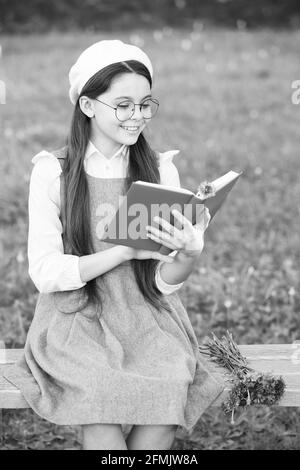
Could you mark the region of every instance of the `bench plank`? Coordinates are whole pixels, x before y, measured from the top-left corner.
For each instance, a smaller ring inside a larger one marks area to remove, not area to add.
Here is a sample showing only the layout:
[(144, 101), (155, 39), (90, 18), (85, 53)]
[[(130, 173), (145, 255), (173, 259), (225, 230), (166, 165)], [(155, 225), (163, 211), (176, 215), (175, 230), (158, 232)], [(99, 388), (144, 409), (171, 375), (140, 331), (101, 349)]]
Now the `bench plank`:
[[(300, 406), (300, 344), (267, 344), (265, 345), (239, 345), (239, 349), (249, 362), (250, 367), (252, 367), (257, 371), (268, 373), (269, 372), (276, 376), (281, 375), (285, 381), (287, 386), (285, 393), (278, 406)], [(28, 408), (28, 404), (18, 389), (6, 380), (3, 376), (4, 371), (19, 359), (23, 353), (23, 349), (0, 349), (0, 408)], [(212, 405), (219, 406), (226, 397), (229, 391), (229, 386), (224, 391)], [(209, 369), (216, 377), (220, 377), (221, 369), (212, 363), (209, 363)]]

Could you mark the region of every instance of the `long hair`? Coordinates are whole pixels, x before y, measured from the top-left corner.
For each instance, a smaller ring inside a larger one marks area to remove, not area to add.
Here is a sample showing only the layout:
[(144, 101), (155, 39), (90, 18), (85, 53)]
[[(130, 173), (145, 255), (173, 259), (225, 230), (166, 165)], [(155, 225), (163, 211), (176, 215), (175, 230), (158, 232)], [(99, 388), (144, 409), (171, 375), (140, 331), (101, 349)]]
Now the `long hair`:
[[(84, 95), (92, 99), (107, 91), (111, 85), (112, 80), (119, 74), (128, 73), (134, 73), (144, 76), (149, 82), (152, 89), (152, 81), (148, 70), (142, 63), (133, 60), (109, 65), (90, 78), (83, 88), (77, 100), (72, 118), (70, 130), (67, 140), (66, 157), (63, 164), (64, 190), (63, 209), (65, 216), (64, 238), (65, 252), (79, 256), (89, 255), (95, 252), (91, 236), (90, 217), (90, 204), (88, 183), (84, 167), (84, 158), (90, 135), (90, 118), (85, 115), (80, 108), (79, 101), (80, 96)], [(160, 183), (160, 177), (157, 156), (141, 133), (136, 143), (129, 148), (129, 161), (127, 173), (127, 191), (133, 181), (140, 180), (153, 183)], [(164, 308), (170, 313), (170, 308), (163, 298), (162, 294), (156, 286), (155, 279), (155, 273), (159, 260), (149, 259), (142, 260), (132, 259), (131, 264), (138, 287), (146, 300), (156, 308)], [(98, 309), (102, 310), (102, 303), (98, 285), (95, 278), (87, 282), (81, 290), (86, 301), (81, 310), (90, 302)]]

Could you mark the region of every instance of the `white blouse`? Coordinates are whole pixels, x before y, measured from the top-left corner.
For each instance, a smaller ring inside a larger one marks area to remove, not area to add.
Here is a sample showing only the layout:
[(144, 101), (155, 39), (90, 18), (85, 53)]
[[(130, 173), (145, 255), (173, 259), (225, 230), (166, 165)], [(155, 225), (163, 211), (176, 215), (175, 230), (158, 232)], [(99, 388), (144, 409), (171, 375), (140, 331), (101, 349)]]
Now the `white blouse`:
[[(56, 157), (48, 151), (43, 150), (32, 158), (33, 167), (30, 179), (28, 205), (29, 217), (28, 240), (28, 253), (29, 268), (28, 273), (39, 292), (45, 293), (78, 289), (87, 284), (80, 279), (79, 256), (64, 253), (62, 237), (62, 225), (60, 219), (60, 175), (62, 171), (60, 164)], [(85, 154), (84, 167), (86, 172), (92, 176), (104, 178), (117, 178), (126, 176), (129, 157), (129, 147), (124, 144), (111, 158), (105, 157), (90, 140)], [(180, 187), (180, 183), (178, 171), (171, 159), (178, 153), (178, 149), (159, 153), (159, 170), (162, 184)], [(170, 285), (164, 282), (160, 275), (160, 267), (164, 261), (160, 260), (155, 275), (156, 286), (164, 294), (169, 294), (180, 288), (184, 283)], [(177, 255), (174, 250), (169, 256)]]

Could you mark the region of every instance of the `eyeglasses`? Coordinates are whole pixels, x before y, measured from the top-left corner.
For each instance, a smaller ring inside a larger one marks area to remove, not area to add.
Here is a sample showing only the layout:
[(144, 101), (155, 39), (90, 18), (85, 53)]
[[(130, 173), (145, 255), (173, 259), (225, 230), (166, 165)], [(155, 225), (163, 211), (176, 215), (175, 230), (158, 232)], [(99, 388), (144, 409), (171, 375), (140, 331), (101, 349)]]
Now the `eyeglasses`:
[(158, 100), (150, 98), (146, 100), (142, 103), (136, 104), (129, 100), (123, 101), (114, 107), (96, 98), (94, 99), (99, 102), (110, 107), (115, 110), (115, 114), (117, 118), (121, 122), (131, 118), (135, 112), (135, 106), (139, 106), (144, 119), (150, 119), (155, 116), (159, 106)]

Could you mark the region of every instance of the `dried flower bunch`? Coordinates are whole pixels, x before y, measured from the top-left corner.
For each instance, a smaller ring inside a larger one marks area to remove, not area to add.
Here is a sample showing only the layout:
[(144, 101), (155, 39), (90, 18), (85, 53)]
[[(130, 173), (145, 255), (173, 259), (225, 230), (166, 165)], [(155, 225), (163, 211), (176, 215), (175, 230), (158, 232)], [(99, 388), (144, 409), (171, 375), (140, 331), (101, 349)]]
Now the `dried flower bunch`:
[(198, 187), (197, 190), (196, 195), (202, 199), (203, 200), (207, 199), (216, 195), (216, 190), (213, 184), (207, 181), (203, 181)]
[(227, 331), (220, 341), (213, 332), (212, 339), (208, 339), (206, 344), (199, 346), (200, 353), (207, 355), (214, 362), (228, 370), (228, 379), (232, 384), (229, 395), (226, 401), (222, 403), (222, 408), (225, 413), (231, 413), (231, 423), (234, 424), (234, 413), (237, 408), (252, 405), (262, 404), (271, 406), (277, 403), (283, 395), (286, 386), (282, 377), (275, 377), (270, 374), (258, 372), (249, 367), (247, 360), (242, 355), (233, 339), (232, 334)]

